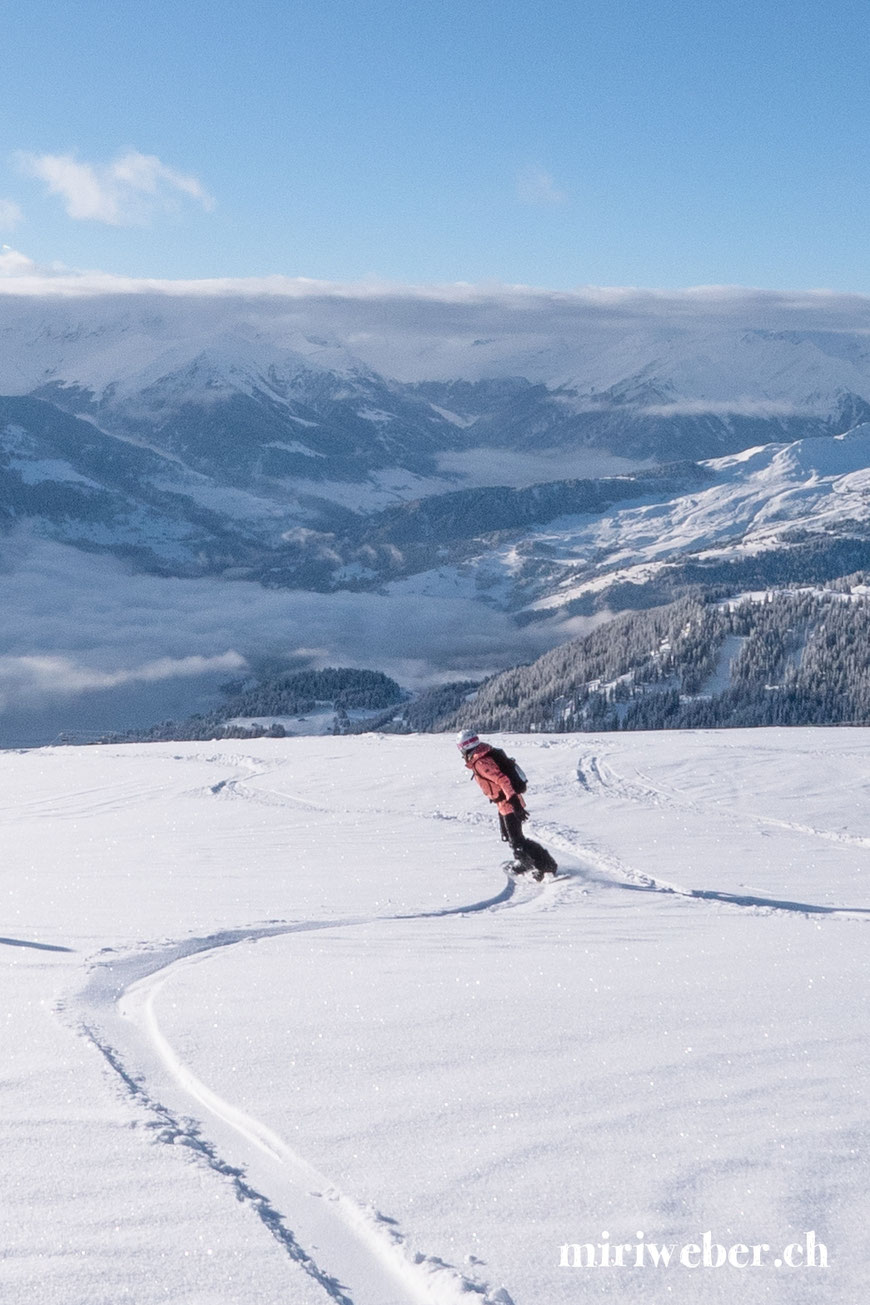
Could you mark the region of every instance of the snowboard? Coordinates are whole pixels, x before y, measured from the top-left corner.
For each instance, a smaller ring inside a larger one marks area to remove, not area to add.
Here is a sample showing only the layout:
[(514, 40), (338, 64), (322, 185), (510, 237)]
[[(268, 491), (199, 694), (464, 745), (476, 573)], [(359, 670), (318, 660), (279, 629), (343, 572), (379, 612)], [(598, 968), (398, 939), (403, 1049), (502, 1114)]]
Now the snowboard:
[(540, 880), (536, 879), (534, 869), (526, 867), (514, 861), (508, 861), (503, 864), (503, 869), (508, 876), (515, 879), (527, 879), (533, 882), (551, 882), (555, 879), (568, 878), (566, 874), (560, 874), (557, 867), (552, 870), (547, 869)]

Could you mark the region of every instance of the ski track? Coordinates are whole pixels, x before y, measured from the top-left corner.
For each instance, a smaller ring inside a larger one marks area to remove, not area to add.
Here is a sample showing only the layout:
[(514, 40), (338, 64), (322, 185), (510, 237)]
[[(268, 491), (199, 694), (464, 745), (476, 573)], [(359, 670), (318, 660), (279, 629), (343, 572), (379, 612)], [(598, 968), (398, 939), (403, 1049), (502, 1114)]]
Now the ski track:
[[(494, 1288), (435, 1257), (412, 1250), (396, 1221), (377, 1210), (362, 1207), (309, 1164), (263, 1123), (249, 1116), (201, 1083), (172, 1047), (159, 1027), (154, 1002), (174, 970), (226, 947), (302, 932), (348, 928), (367, 924), (459, 916), (521, 904), (514, 897), (529, 901), (541, 895), (539, 887), (523, 896), (512, 880), (497, 895), (462, 906), (420, 913), (291, 923), (274, 922), (251, 928), (230, 930), (135, 952), (97, 961), (83, 991), (57, 1008), (99, 1050), (127, 1093), (145, 1112), (158, 1142), (185, 1146), (194, 1158), (228, 1180), (238, 1200), (250, 1208), (289, 1256), (338, 1305), (471, 1305), (514, 1305), (505, 1287)], [(245, 1169), (224, 1159), (218, 1145), (203, 1135), (200, 1123), (167, 1107), (150, 1092), (142, 1074), (130, 1068), (118, 1044), (130, 1038), (122, 1026), (126, 1021), (156, 1055), (173, 1084), (204, 1112), (233, 1131), (243, 1142), (266, 1155), (279, 1170), (275, 1183), (284, 1199), (273, 1199), (247, 1179)], [(310, 1254), (286, 1220), (315, 1229), (312, 1244), (328, 1247), (327, 1259), (364, 1264), (365, 1288), (362, 1297)]]
[[(552, 845), (590, 860), (595, 871), (591, 881), (630, 890), (654, 892), (698, 902), (718, 904), (750, 910), (758, 914), (781, 912), (811, 916), (823, 915), (858, 921), (870, 916), (870, 907), (838, 907), (708, 889), (693, 889), (630, 869), (614, 856), (588, 844), (583, 845), (579, 835), (572, 839), (573, 831), (541, 825), (541, 831)], [(634, 783), (617, 774), (604, 760), (595, 754), (582, 755), (577, 766), (577, 783), (589, 795), (630, 801), (650, 807), (700, 812), (697, 804), (672, 791), (655, 786), (648, 776), (638, 771), (642, 784)], [(750, 816), (759, 827), (767, 826), (848, 846), (870, 847), (870, 840), (838, 831), (827, 831), (765, 816)]]
[(166, 791), (166, 785), (156, 785), (144, 788), (134, 780), (128, 783), (84, 789), (74, 793), (65, 793), (56, 797), (23, 802), (0, 808), (0, 812), (6, 824), (16, 824), (44, 817), (59, 820), (73, 820), (145, 804)]
[[(262, 1123), (224, 1100), (196, 1078), (165, 1037), (159, 1025), (154, 1001), (175, 968), (209, 957), (225, 947), (298, 933), (413, 920), (441, 919), (510, 908), (554, 909), (568, 897), (595, 887), (655, 893), (711, 905), (736, 907), (760, 914), (782, 912), (856, 920), (870, 915), (870, 909), (835, 907), (684, 887), (634, 871), (612, 854), (584, 840), (580, 832), (569, 826), (539, 821), (535, 829), (551, 847), (580, 861), (550, 886), (510, 878), (497, 894), (465, 905), (404, 914), (295, 922), (269, 921), (254, 927), (224, 930), (203, 937), (143, 946), (125, 955), (106, 948), (94, 962), (86, 985), (73, 997), (58, 1004), (58, 1012), (98, 1049), (126, 1093), (145, 1113), (158, 1141), (187, 1148), (189, 1154), (227, 1181), (239, 1202), (249, 1207), (289, 1257), (338, 1305), (467, 1305), (514, 1305), (505, 1287), (494, 1288), (435, 1257), (412, 1250), (395, 1219), (354, 1202)], [(245, 1169), (222, 1158), (219, 1147), (203, 1135), (200, 1123), (167, 1107), (151, 1093), (142, 1074), (130, 1068), (120, 1046), (133, 1028), (141, 1051), (157, 1056), (174, 1089), (272, 1163), (282, 1200), (272, 1199), (248, 1180)], [(243, 800), (269, 806), (333, 810), (257, 783), (285, 763), (257, 763), (243, 755), (221, 753), (178, 758), (229, 767), (231, 775), (189, 792), (188, 796)], [(684, 810), (698, 810), (697, 805), (657, 786), (644, 774), (638, 782), (627, 781), (597, 755), (586, 754), (577, 763), (576, 782), (588, 795)], [(311, 1241), (326, 1258), (363, 1266), (366, 1283), (363, 1298), (309, 1253), (287, 1222), (288, 1218), (318, 1230)], [(63, 815), (123, 806), (134, 796), (93, 790), (70, 796)], [(870, 846), (870, 841), (758, 816), (758, 823), (861, 847)], [(478, 826), (491, 823), (484, 814), (434, 810), (428, 817)]]
[(643, 783), (632, 782), (617, 774), (604, 759), (594, 754), (581, 756), (577, 766), (577, 780), (581, 787), (591, 794), (599, 794), (613, 798), (620, 798), (649, 807), (698, 811), (697, 805), (670, 790), (656, 786), (647, 775), (637, 772)]
[(141, 1081), (127, 1070), (119, 1053), (102, 1036), (96, 1027), (81, 1021), (78, 1029), (99, 1051), (121, 1082), (128, 1096), (143, 1108), (148, 1117), (148, 1127), (153, 1130), (156, 1140), (169, 1145), (186, 1147), (196, 1160), (204, 1164), (230, 1183), (237, 1200), (252, 1210), (293, 1261), (322, 1287), (329, 1298), (338, 1305), (354, 1305), (352, 1299), (345, 1294), (338, 1280), (324, 1272), (304, 1250), (286, 1224), (282, 1215), (265, 1196), (247, 1182), (243, 1170), (221, 1159), (214, 1145), (203, 1137), (195, 1121), (179, 1119), (150, 1095)]
[[(697, 803), (673, 791), (654, 784), (650, 777), (638, 770), (637, 774), (642, 783), (634, 783), (617, 774), (604, 760), (594, 754), (580, 757), (577, 769), (577, 780), (581, 787), (591, 794), (597, 793), (613, 798), (620, 798), (648, 806), (700, 813), (702, 809)], [(746, 813), (758, 826), (768, 826), (847, 846), (870, 848), (870, 839), (838, 830), (831, 831), (763, 815)]]
[[(411, 1250), (397, 1222), (379, 1211), (363, 1208), (320, 1174), (265, 1125), (224, 1100), (196, 1078), (165, 1037), (156, 1018), (155, 999), (175, 968), (203, 959), (226, 947), (308, 931), (345, 929), (368, 924), (459, 917), (491, 910), (529, 906), (550, 895), (549, 887), (508, 879), (503, 888), (492, 896), (459, 906), (412, 913), (296, 922), (270, 921), (258, 926), (220, 931), (203, 937), (148, 945), (125, 955), (108, 948), (98, 955), (85, 986), (77, 995), (58, 1004), (58, 1013), (97, 1048), (127, 1094), (146, 1114), (157, 1141), (185, 1147), (194, 1158), (228, 1181), (238, 1200), (250, 1208), (293, 1261), (322, 1288), (327, 1298), (339, 1305), (423, 1305), (514, 1305), (505, 1287), (494, 1288), (435, 1257)], [(141, 1059), (156, 1054), (172, 1085), (204, 1113), (272, 1161), (281, 1198), (276, 1201), (248, 1180), (245, 1169), (224, 1159), (218, 1145), (203, 1135), (200, 1124), (163, 1104), (146, 1085), (146, 1076), (130, 1066), (136, 1058), (137, 1040)], [(272, 806), (316, 805), (275, 791), (250, 788), (251, 780), (269, 773), (273, 767), (252, 765), (249, 759), (224, 756), (203, 758), (243, 772), (194, 791), (198, 796), (235, 797)], [(309, 1243), (332, 1248), (326, 1259), (363, 1266), (364, 1295), (361, 1299), (337, 1275), (317, 1262), (288, 1224), (288, 1219), (316, 1230)], [(132, 1056), (120, 1050), (134, 1029)]]

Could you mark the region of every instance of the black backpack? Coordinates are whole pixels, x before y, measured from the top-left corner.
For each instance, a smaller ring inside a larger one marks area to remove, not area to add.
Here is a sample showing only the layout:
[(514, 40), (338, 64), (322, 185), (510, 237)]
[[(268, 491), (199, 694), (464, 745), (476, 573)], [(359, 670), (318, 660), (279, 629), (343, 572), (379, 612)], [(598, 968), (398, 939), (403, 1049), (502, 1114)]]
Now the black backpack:
[(509, 756), (501, 749), (497, 747), (490, 747), (490, 754), (502, 772), (508, 780), (516, 793), (523, 794), (527, 789), (527, 780), (526, 776), (514, 758)]

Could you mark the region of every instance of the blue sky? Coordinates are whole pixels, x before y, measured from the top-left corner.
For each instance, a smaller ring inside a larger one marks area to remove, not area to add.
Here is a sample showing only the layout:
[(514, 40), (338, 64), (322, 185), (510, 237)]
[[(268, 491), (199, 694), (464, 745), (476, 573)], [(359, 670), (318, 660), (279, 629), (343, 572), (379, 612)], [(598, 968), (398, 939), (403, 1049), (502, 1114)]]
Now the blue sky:
[(417, 6), (390, 0), (240, 0), (238, 4), (120, 0), (32, 0), (4, 13), (0, 74), (0, 240), (36, 261), (139, 277), (303, 276), (343, 281), (374, 277), (401, 282), (508, 282), (564, 289), (589, 284), (670, 287), (719, 283), (870, 292), (867, 143), (870, 138), (870, 11), (865, 0), (727, 0), (544, 0), (540, 3), (436, 0)]

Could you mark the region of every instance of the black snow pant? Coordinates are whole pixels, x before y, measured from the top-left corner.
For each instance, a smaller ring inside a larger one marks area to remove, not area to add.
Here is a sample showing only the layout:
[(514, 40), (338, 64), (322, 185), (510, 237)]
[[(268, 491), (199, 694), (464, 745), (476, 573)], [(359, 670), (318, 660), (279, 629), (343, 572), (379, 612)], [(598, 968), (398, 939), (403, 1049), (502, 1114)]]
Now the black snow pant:
[(555, 872), (557, 865), (550, 853), (538, 843), (525, 837), (522, 830), (523, 816), (515, 812), (499, 815), (499, 819), (502, 839), (510, 844), (517, 862), (526, 870), (531, 869), (539, 873), (550, 871)]

